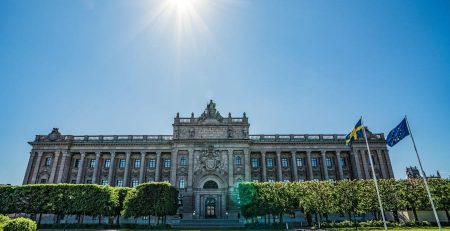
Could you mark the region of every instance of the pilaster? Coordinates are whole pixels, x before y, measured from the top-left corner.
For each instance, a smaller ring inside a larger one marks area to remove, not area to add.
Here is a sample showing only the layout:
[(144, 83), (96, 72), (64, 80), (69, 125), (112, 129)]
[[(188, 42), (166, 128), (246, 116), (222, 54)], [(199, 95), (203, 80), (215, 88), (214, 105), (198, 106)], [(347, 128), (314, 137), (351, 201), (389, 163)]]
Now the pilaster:
[(306, 152), (307, 158), (307, 166), (306, 164), (308, 171), (308, 176), (309, 180), (313, 180), (314, 179), (312, 167), (311, 156), (311, 151), (307, 150)]
[(68, 168), (69, 167), (66, 167), (70, 157), (70, 152), (67, 151), (67, 150), (63, 150), (61, 151), (62, 155), (61, 160), (60, 167), (58, 171), (57, 183), (64, 183), (63, 176), (64, 178), (64, 173), (67, 172)]
[(97, 181), (98, 177), (98, 173), (99, 163), (101, 155), (102, 154), (98, 151), (94, 154), (96, 154), (95, 161), (94, 171), (93, 172), (92, 183), (95, 184), (99, 181)]
[(291, 151), (292, 163), (292, 168), (294, 175), (293, 173), (294, 179), (296, 181), (300, 180), (298, 178), (298, 172), (296, 160), (296, 151)]
[(341, 158), (340, 151), (336, 151), (336, 157), (337, 161), (336, 164), (338, 169), (339, 179), (339, 180), (343, 180), (343, 171), (341, 163)]
[(245, 181), (249, 182), (251, 179), (250, 171), (251, 167), (250, 160), (250, 153), (248, 149), (244, 149), (244, 162), (245, 170), (244, 168), (245, 174)]
[(43, 153), (42, 151), (38, 151), (37, 154), (37, 158), (35, 164), (34, 162), (34, 167), (32, 177), (31, 183), (34, 184), (36, 184), (37, 176), (38, 175), (41, 163), (41, 161)]
[(146, 152), (141, 152), (141, 162), (139, 176), (139, 183), (141, 184), (145, 182), (144, 175), (145, 177), (145, 162)]
[(170, 181), (173, 186), (176, 186), (177, 184), (177, 178), (176, 180), (177, 172), (177, 162), (178, 150), (172, 150), (171, 155), (171, 168)]
[(282, 172), (281, 157), (281, 153), (278, 149), (276, 152), (277, 160), (277, 171), (278, 181), (283, 181), (282, 176)]
[(261, 156), (262, 170), (262, 180), (263, 182), (267, 182), (267, 177), (266, 162), (266, 152), (262, 151), (264, 152), (261, 152)]
[(34, 154), (35, 156), (33, 149), (30, 153), (29, 160), (28, 162), (26, 171), (23, 182), (23, 185), (29, 183), (29, 179), (31, 170), (31, 168), (33, 164)]
[(160, 177), (161, 165), (161, 151), (157, 151), (156, 158), (156, 162), (155, 177), (155, 181), (158, 182), (160, 181)]
[(115, 157), (116, 153), (114, 152), (110, 152), (111, 156), (110, 165), (108, 172), (108, 183), (110, 186), (114, 186), (115, 184), (113, 182), (113, 178), (114, 180), (113, 176), (115, 168)]
[(324, 150), (319, 151), (321, 152), (322, 161), (322, 165), (324, 176), (324, 180), (328, 180), (329, 179), (328, 172), (328, 168), (326, 162), (326, 151)]
[(83, 169), (84, 167), (84, 161), (86, 154), (85, 152), (81, 152), (81, 156), (78, 168), (76, 183), (79, 184), (81, 183)]
[(58, 164), (60, 153), (59, 151), (55, 151), (53, 157), (51, 172), (49, 180), (48, 184), (49, 183), (55, 183), (54, 180), (55, 182), (56, 175), (56, 171)]
[(125, 187), (129, 187), (128, 181), (129, 175), (129, 169), (130, 163), (131, 151), (127, 151), (126, 154), (125, 166), (124, 175), (124, 180), (123, 182)]

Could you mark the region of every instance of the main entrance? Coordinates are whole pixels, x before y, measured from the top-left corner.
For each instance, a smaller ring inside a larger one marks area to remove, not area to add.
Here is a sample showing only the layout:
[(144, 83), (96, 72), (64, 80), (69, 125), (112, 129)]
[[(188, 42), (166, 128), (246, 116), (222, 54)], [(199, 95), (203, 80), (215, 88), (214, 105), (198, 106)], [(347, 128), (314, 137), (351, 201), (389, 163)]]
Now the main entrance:
[(207, 198), (205, 201), (205, 218), (216, 218), (216, 199), (214, 198)]

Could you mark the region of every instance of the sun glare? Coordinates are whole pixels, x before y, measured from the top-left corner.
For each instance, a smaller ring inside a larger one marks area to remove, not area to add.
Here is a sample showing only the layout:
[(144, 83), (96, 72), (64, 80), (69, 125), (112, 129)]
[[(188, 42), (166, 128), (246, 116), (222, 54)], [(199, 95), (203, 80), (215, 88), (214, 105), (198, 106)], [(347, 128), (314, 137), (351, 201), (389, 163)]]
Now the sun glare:
[(169, 0), (171, 7), (175, 9), (176, 10), (178, 14), (182, 14), (189, 13), (188, 11), (192, 11), (193, 9), (193, 1), (195, 0)]

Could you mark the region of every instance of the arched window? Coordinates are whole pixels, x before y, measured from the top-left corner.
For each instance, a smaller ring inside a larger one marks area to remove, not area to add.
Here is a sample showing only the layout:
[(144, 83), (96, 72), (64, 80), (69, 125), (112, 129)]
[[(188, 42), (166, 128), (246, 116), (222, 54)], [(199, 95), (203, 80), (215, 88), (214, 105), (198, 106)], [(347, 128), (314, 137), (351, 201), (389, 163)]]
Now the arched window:
[(204, 184), (203, 188), (206, 189), (218, 189), (218, 185), (215, 181), (211, 180), (209, 181), (208, 181)]

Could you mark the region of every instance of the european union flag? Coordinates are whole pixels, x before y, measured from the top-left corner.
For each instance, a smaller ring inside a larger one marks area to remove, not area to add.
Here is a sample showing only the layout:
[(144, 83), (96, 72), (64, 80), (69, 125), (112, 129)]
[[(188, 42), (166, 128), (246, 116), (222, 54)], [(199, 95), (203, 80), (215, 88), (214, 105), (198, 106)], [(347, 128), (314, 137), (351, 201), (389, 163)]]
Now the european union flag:
[(359, 138), (363, 137), (363, 127), (361, 119), (360, 119), (354, 127), (352, 131), (346, 137), (346, 145), (347, 145), (351, 146), (353, 142)]
[(387, 144), (391, 147), (398, 143), (402, 139), (410, 134), (407, 124), (406, 118), (404, 118), (399, 125), (398, 124), (395, 128), (390, 131), (388, 135), (386, 140)]

